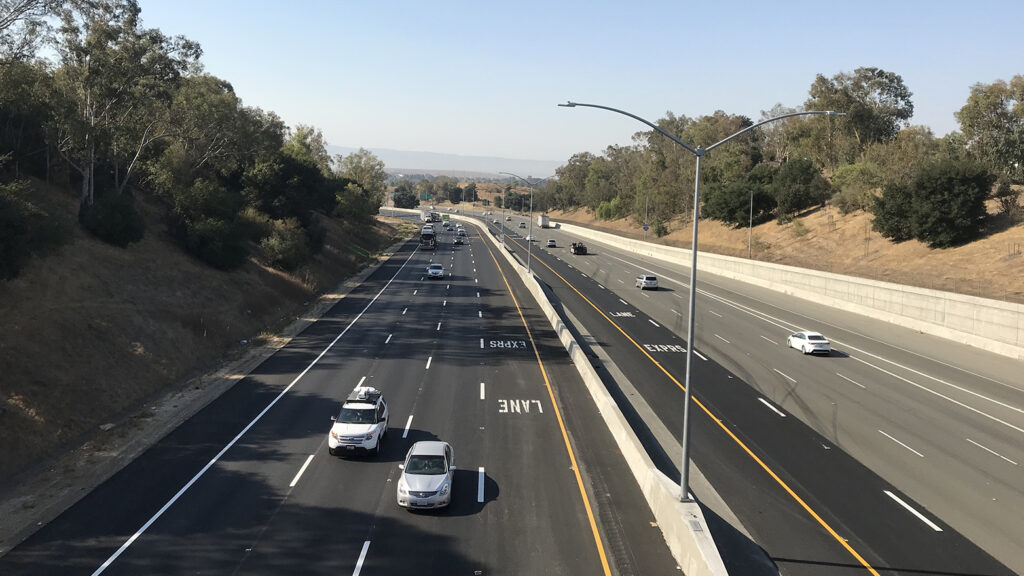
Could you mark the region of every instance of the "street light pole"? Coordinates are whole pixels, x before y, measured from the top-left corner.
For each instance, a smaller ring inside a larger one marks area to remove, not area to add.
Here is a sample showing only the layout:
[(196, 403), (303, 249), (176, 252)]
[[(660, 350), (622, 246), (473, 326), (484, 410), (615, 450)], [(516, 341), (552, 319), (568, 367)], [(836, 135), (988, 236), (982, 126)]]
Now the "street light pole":
[(531, 270), (532, 250), (532, 228), (533, 220), (532, 216), (533, 212), (533, 191), (534, 193), (533, 184), (528, 180), (518, 175), (506, 172), (499, 172), (499, 174), (508, 175), (526, 182), (530, 190), (530, 204), (529, 227), (528, 236), (529, 240), (527, 241), (528, 247), (528, 255), (527, 268), (529, 274)]
[(685, 380), (684, 385), (684, 412), (680, 490), (680, 498), (683, 503), (693, 501), (689, 494), (689, 435), (690, 431), (689, 418), (691, 399), (691, 372), (694, 343), (695, 309), (700, 191), (701, 160), (706, 153), (723, 144), (762, 125), (795, 116), (812, 115), (845, 116), (845, 114), (832, 111), (808, 111), (785, 114), (759, 122), (741, 130), (707, 147), (692, 147), (650, 121), (625, 111), (603, 105), (569, 102), (557, 106), (564, 107), (589, 107), (603, 109), (630, 117), (648, 126), (671, 140), (696, 156), (691, 254), (691, 267), (690, 276)]
[(750, 208), (748, 224), (748, 259), (752, 258), (751, 257), (752, 230), (752, 219), (753, 197), (753, 189), (751, 189), (750, 194)]

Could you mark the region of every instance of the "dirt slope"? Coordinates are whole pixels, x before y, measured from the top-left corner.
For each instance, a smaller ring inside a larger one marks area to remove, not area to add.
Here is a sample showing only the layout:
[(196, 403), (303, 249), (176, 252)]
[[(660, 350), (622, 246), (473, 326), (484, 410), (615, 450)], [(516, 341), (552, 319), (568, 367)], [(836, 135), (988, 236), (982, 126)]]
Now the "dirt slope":
[[(144, 240), (125, 249), (103, 244), (73, 225), (73, 242), (52, 256), (34, 259), (17, 279), (0, 283), (0, 446), (0, 484), (51, 455), (76, 446), (107, 422), (112, 422), (143, 405), (146, 400), (215, 367), (226, 358), (240, 353), (287, 323), (318, 294), (362, 267), (400, 232), (384, 222), (372, 227), (351, 227), (331, 219), (324, 222), (328, 232), (325, 248), (313, 265), (292, 277), (250, 262), (237, 271), (216, 271), (184, 253), (165, 236), (156, 207), (143, 205), (149, 225)], [(40, 192), (63, 206), (73, 219), (77, 206), (75, 198), (40, 185)]]

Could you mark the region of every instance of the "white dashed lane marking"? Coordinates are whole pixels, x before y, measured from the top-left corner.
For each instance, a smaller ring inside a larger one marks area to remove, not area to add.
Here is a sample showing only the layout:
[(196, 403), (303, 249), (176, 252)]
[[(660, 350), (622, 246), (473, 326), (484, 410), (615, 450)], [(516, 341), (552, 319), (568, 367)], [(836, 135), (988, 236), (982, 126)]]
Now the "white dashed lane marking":
[(836, 373), (836, 375), (845, 380), (858, 386), (863, 389), (867, 388), (863, 385), (839, 373)]
[(773, 405), (763, 398), (759, 398), (759, 401), (762, 403), (774, 412), (781, 417), (786, 417), (786, 415), (775, 407)]
[(385, 344), (387, 344), (390, 342), (393, 335), (394, 334), (389, 334), (386, 340), (385, 339)]
[(405, 426), (402, 437), (407, 438), (413, 419), (413, 415), (410, 415)]
[(314, 457), (311, 453), (305, 461), (294, 477), (289, 485), (290, 488), (294, 488), (297, 484), (300, 478)]
[(1005, 457), (998, 453), (966, 437), (966, 441), (1006, 461), (1010, 463), (1015, 466), (1018, 466), (1018, 463)]
[(730, 344), (732, 343), (728, 340), (717, 334), (714, 334), (715, 337), (719, 339), (728, 344)]
[(364, 541), (364, 543), (360, 554), (353, 572), (351, 576), (359, 576), (362, 567), (370, 544), (370, 540)]
[(879, 429), (878, 431), (885, 436), (910, 451), (922, 458), (924, 457), (924, 455), (887, 433)]
[(774, 371), (785, 378), (794, 383), (796, 383), (796, 380), (782, 372), (777, 369), (772, 368)]
[(885, 490), (884, 493), (910, 512), (936, 532), (940, 532), (943, 530), (937, 525), (931, 521), (904, 501), (888, 490)]

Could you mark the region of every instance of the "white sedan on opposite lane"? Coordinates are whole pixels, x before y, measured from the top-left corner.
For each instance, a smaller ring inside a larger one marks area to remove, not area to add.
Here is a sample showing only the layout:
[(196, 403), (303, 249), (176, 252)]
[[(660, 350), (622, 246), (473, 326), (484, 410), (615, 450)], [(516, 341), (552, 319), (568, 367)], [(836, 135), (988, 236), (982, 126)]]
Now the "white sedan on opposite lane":
[(788, 347), (799, 350), (805, 354), (813, 354), (817, 353), (829, 355), (831, 351), (830, 342), (820, 333), (809, 331), (803, 331), (792, 334), (788, 337), (787, 342)]

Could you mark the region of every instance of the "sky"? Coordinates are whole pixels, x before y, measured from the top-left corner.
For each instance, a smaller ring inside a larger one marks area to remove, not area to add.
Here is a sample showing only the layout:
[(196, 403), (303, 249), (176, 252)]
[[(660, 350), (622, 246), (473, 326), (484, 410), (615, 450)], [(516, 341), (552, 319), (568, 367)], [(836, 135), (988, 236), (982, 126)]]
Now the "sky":
[(774, 105), (801, 106), (817, 73), (828, 76), (872, 66), (899, 74), (913, 94), (914, 123), (930, 127), (938, 137), (958, 128), (954, 113), (966, 102), (971, 86), (1024, 74), (1024, 2), (979, 0), (962, 2), (900, 0), (844, 2), (633, 1), (629, 2), (516, 0), (512, 2), (293, 0), (140, 0), (144, 25), (200, 42), (205, 71), (230, 82), (245, 104), (276, 112), (288, 125), (306, 124), (320, 128), (331, 145), (540, 160), (563, 161), (578, 152), (599, 153), (610, 145), (631, 145), (632, 135), (646, 127), (635, 120), (599, 109), (556, 107), (569, 100), (620, 108), (654, 122), (670, 112), (694, 118), (720, 110), (757, 119)]

